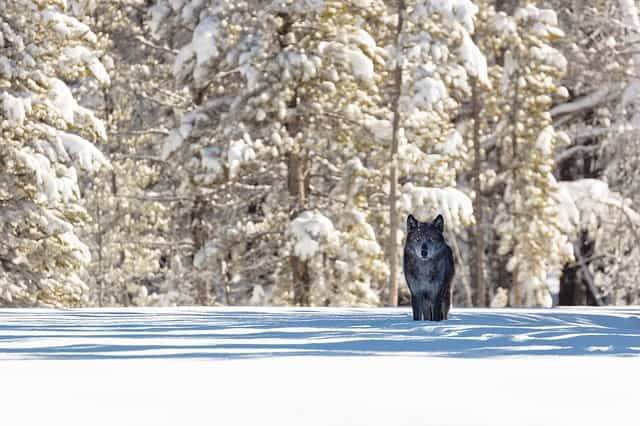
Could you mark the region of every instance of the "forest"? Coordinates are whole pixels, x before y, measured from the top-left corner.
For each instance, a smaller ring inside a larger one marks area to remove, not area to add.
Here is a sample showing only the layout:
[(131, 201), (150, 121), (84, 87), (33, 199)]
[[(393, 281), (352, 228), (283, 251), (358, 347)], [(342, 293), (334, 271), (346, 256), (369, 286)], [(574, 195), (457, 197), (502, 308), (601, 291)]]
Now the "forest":
[(401, 267), (407, 215), (427, 222), (442, 213), (446, 238), (455, 256), (454, 307), (549, 307), (561, 305), (639, 305), (640, 301), (640, 15), (633, 0), (0, 0), (0, 307), (58, 307), (219, 305), (374, 306), (408, 305), (409, 295)]

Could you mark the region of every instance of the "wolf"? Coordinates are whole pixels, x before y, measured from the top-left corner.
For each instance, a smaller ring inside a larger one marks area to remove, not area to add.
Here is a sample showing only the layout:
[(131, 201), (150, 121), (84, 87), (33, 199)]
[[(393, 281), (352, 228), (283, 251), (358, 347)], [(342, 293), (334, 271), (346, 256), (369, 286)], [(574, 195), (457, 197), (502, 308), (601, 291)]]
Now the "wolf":
[(451, 304), (451, 283), (455, 273), (453, 253), (443, 236), (444, 222), (442, 215), (438, 215), (433, 222), (419, 222), (410, 214), (407, 219), (407, 235), (404, 250), (404, 257), (403, 262), (405, 279), (410, 290), (413, 314), (413, 320), (422, 320), (439, 321), (448, 319), (448, 315)]

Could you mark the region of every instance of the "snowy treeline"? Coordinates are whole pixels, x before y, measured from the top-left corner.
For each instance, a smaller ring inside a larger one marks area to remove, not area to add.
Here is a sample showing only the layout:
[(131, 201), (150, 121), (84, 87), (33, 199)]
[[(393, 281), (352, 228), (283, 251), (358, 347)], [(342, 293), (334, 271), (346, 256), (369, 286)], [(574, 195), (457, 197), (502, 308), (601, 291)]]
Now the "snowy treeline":
[(407, 213), (425, 221), (443, 213), (447, 238), (457, 257), (454, 304), (468, 306), (551, 306), (555, 304), (640, 304), (640, 179), (640, 144), (636, 141), (640, 120), (640, 17), (634, 0), (567, 1), (487, 0), (122, 0), (118, 1), (0, 0), (0, 306), (155, 305), (211, 304), (382, 305), (408, 302), (400, 264)]

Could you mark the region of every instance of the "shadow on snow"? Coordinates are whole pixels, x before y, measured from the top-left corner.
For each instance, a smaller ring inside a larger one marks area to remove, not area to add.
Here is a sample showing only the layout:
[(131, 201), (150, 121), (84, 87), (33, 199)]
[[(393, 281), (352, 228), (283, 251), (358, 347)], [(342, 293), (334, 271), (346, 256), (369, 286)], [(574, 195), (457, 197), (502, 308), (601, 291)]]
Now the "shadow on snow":
[(0, 310), (0, 359), (85, 359), (235, 359), (290, 356), (369, 356), (382, 355), (439, 356), (463, 358), (480, 358), (541, 355), (564, 356), (636, 356), (640, 355), (640, 309), (528, 310), (454, 310), (449, 322), (413, 322), (408, 312), (398, 310), (372, 309), (227, 309), (132, 310)]

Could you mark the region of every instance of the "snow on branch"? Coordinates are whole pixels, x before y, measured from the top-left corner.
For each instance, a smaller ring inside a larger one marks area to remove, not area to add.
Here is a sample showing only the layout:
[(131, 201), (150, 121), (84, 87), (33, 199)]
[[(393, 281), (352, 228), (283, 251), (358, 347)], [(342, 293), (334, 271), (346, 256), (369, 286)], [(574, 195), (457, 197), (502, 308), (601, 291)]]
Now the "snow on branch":
[(562, 115), (581, 111), (587, 109), (593, 108), (609, 100), (612, 92), (610, 86), (606, 86), (588, 95), (571, 102), (559, 105), (551, 109), (550, 113), (552, 117), (556, 117)]
[(4, 110), (4, 114), (10, 124), (21, 126), (25, 119), (26, 112), (29, 112), (31, 108), (31, 103), (29, 99), (24, 99), (12, 96), (12, 95), (6, 92), (2, 92), (0, 99), (2, 102), (2, 109)]
[(323, 215), (317, 212), (305, 211), (290, 223), (289, 228), (295, 239), (294, 251), (297, 256), (304, 260), (310, 259), (320, 250), (321, 244), (330, 243), (336, 243), (338, 239), (338, 235), (330, 219)]
[(417, 187), (410, 183), (406, 183), (402, 188), (402, 196), (399, 204), (408, 212), (411, 212), (419, 220), (424, 221), (431, 220), (438, 214), (442, 214), (445, 219), (445, 223), (452, 228), (458, 230), (475, 222), (473, 214), (473, 204), (470, 198), (459, 190), (451, 187), (443, 188)]
[(603, 219), (611, 215), (610, 207), (621, 210), (627, 217), (631, 225), (640, 227), (640, 214), (629, 207), (628, 202), (619, 193), (611, 191), (607, 183), (597, 179), (582, 179), (574, 181), (559, 182), (559, 189), (557, 197), (559, 204), (559, 213), (558, 217), (560, 224), (566, 231), (571, 232), (584, 229), (593, 234)]
[(110, 168), (109, 162), (99, 150), (90, 142), (80, 136), (68, 133), (62, 131), (58, 131), (58, 135), (64, 147), (69, 154), (78, 164), (81, 168), (91, 172), (98, 170), (102, 166)]

